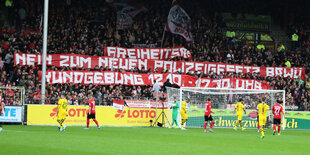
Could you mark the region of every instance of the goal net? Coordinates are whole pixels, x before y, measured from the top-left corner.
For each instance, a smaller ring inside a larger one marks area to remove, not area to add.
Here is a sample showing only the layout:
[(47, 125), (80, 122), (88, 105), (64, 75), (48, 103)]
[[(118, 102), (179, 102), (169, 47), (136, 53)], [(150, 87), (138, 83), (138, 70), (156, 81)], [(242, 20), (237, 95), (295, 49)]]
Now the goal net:
[[(180, 105), (186, 98), (190, 98), (190, 102), (187, 106), (187, 110), (188, 120), (185, 127), (190, 127), (199, 128), (203, 127), (204, 123), (205, 104), (210, 97), (211, 101), (213, 114), (212, 114), (214, 121), (214, 127), (221, 128), (232, 128), (236, 123), (238, 117), (233, 117), (234, 107), (241, 97), (243, 99), (243, 103), (246, 109), (246, 114), (243, 113), (242, 121), (244, 128), (257, 128), (257, 112), (256, 107), (261, 102), (264, 97), (265, 103), (269, 105), (270, 109), (271, 121), (267, 120), (266, 126), (268, 129), (271, 125), (273, 120), (273, 116), (271, 110), (273, 105), (274, 105), (278, 99), (284, 102), (282, 104), (285, 111), (285, 90), (259, 90), (237, 89), (208, 88), (184, 87), (179, 89), (175, 88), (167, 88), (168, 98), (168, 102), (169, 104), (173, 103), (175, 97), (178, 98)], [(282, 124), (283, 130), (285, 127), (285, 121), (283, 118)], [(178, 122), (180, 122), (181, 118), (179, 114), (178, 118)]]
[(0, 87), (1, 98), (5, 105), (10, 106), (10, 105), (15, 106), (20, 106), (25, 104), (25, 88), (23, 87)]

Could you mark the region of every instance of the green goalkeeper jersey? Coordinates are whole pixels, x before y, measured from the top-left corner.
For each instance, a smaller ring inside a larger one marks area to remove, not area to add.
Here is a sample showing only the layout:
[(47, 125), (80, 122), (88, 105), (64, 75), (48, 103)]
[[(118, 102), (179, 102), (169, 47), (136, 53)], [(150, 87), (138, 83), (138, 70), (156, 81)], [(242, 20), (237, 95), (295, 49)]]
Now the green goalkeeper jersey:
[(174, 102), (173, 104), (174, 106), (173, 105), (173, 110), (172, 117), (173, 115), (173, 120), (176, 120), (178, 115), (179, 103), (178, 102)]

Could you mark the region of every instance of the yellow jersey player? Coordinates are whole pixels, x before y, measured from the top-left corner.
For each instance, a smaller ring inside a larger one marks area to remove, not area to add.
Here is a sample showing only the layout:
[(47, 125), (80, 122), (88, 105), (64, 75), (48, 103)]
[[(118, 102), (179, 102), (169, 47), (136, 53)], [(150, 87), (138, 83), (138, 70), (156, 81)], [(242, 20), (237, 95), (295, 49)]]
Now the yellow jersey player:
[(64, 131), (64, 122), (66, 118), (67, 112), (67, 107), (68, 103), (66, 98), (65, 97), (63, 93), (61, 96), (61, 97), (58, 102), (57, 112), (56, 116), (57, 114), (57, 122), (58, 122), (60, 126), (59, 131)]
[(186, 114), (187, 109), (187, 105), (190, 101), (190, 100), (188, 97), (185, 102), (184, 100), (182, 103), (180, 112), (181, 116), (181, 129), (184, 130), (186, 129), (182, 126), (186, 123), (186, 122), (188, 119), (187, 112)]
[(238, 103), (236, 103), (235, 108), (233, 113), (233, 117), (235, 117), (236, 110), (237, 112), (237, 119), (238, 119), (235, 125), (234, 130), (237, 130), (238, 125), (240, 124), (241, 129), (243, 130), (246, 128), (243, 128), (242, 123), (242, 114), (243, 110), (245, 115), (246, 113), (246, 112), (245, 108), (243, 104), (243, 100), (244, 99), (240, 98)]
[(263, 97), (262, 102), (263, 103), (259, 103), (257, 106), (257, 108), (259, 116), (259, 122), (261, 134), (261, 138), (264, 138), (264, 134), (265, 130), (264, 129), (266, 124), (267, 114), (269, 117), (269, 121), (270, 119), (270, 114), (268, 110), (269, 110), (269, 106), (265, 103), (265, 99)]

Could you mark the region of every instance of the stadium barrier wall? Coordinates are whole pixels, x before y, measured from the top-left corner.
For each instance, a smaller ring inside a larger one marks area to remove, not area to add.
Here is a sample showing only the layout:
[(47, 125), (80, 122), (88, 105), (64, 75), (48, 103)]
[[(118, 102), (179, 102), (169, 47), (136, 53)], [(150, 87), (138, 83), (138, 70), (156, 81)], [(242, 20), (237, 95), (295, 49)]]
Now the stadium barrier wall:
[[(285, 112), (285, 129), (310, 129), (310, 112), (286, 111), (288, 112)], [(225, 128), (233, 128), (237, 120), (237, 117), (233, 117), (233, 110), (221, 109), (212, 109), (212, 111), (216, 114), (212, 114), (214, 121), (214, 127)], [(187, 123), (188, 128), (189, 127), (202, 127), (204, 124), (204, 108), (198, 108), (194, 109), (189, 109), (188, 114), (189, 119)], [(243, 126), (246, 128), (257, 128), (257, 115), (256, 110), (247, 110), (247, 114), (243, 114)], [(267, 121), (267, 126), (272, 124), (272, 120), (268, 122)]]
[[(123, 111), (115, 109), (109, 106), (96, 106), (96, 118), (100, 125), (117, 126), (150, 126), (150, 120), (155, 121), (156, 117), (156, 109), (140, 108), (131, 108), (125, 107)], [(58, 125), (57, 120), (56, 114), (57, 110), (57, 105), (27, 105), (27, 125)], [(65, 123), (67, 125), (86, 125), (86, 119), (88, 110), (88, 106), (75, 106), (71, 105), (73, 106), (68, 106), (67, 117)], [(164, 111), (167, 115), (171, 123), (171, 114), (172, 114), (170, 109), (164, 109)], [(161, 116), (158, 120), (158, 123), (162, 121)], [(95, 125), (94, 122), (90, 121), (92, 123), (89, 125)], [(158, 109), (157, 113), (161, 112), (161, 109)]]
[(22, 111), (22, 106), (6, 106), (5, 108), (5, 112), (4, 114), (0, 116), (0, 122), (8, 122), (21, 123), (22, 121), (22, 115), (23, 115), (22, 113), (23, 109)]

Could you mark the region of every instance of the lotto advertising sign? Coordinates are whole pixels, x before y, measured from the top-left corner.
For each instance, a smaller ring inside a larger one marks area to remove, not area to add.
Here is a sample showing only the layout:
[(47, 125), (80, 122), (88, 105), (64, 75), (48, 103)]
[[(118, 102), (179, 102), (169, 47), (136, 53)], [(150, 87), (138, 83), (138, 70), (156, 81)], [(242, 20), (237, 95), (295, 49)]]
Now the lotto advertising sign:
[[(119, 126), (151, 126), (150, 121), (151, 119), (154, 123), (156, 119), (156, 109), (151, 109), (145, 108), (147, 109), (139, 108), (130, 108), (126, 107), (123, 111), (115, 109), (112, 108), (114, 107), (104, 107), (106, 110), (104, 116), (103, 123), (104, 125)], [(171, 121), (172, 115), (171, 110), (165, 109), (164, 110), (164, 111), (167, 116), (169, 120), (170, 123)], [(162, 117), (159, 117), (158, 121), (162, 124)], [(162, 109), (159, 109), (158, 108), (157, 112), (158, 116)]]
[[(285, 117), (285, 128), (288, 129), (310, 129), (310, 112), (286, 112)], [(213, 110), (216, 114), (212, 114), (214, 121), (214, 127), (229, 128), (231, 128), (235, 126), (237, 119), (237, 117), (233, 117), (233, 110), (219, 109), (213, 109)], [(204, 108), (197, 108), (195, 109), (189, 109), (188, 114), (189, 120), (187, 124), (188, 127), (202, 127), (204, 124)], [(247, 110), (247, 114), (243, 114), (243, 126), (246, 128), (257, 128), (257, 117), (256, 110)], [(273, 120), (267, 122), (267, 127), (271, 127), (270, 124), (271, 126)]]
[(22, 107), (12, 106), (6, 106), (5, 109), (5, 113), (2, 115), (0, 115), (0, 122), (22, 122)]
[[(96, 118), (100, 125), (121, 126), (150, 126), (150, 120), (155, 121), (156, 117), (156, 109), (131, 108), (125, 107), (123, 111), (112, 108), (114, 107), (96, 106)], [(27, 121), (27, 125), (58, 125), (57, 120), (56, 114), (57, 110), (57, 105), (28, 105)], [(86, 125), (86, 121), (88, 109), (88, 106), (68, 106), (67, 117), (65, 123), (67, 125)], [(167, 113), (168, 118), (171, 118), (171, 112), (165, 108), (166, 115)], [(91, 120), (91, 125), (96, 125), (92, 122)], [(159, 120), (163, 120), (160, 117)], [(160, 108), (158, 114), (161, 110)]]

